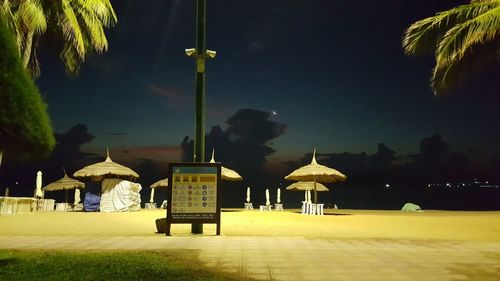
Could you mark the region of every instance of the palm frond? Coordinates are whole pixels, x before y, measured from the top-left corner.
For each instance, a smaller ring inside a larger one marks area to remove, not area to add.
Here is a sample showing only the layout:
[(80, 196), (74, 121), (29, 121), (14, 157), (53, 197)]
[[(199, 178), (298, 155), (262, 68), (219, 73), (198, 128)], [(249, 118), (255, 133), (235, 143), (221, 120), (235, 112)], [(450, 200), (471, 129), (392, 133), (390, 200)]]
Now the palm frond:
[(80, 56), (72, 44), (66, 43), (62, 50), (60, 54), (60, 58), (64, 63), (66, 70), (68, 74), (78, 74), (80, 65), (81, 60), (82, 61)]
[(62, 30), (62, 33), (67, 42), (73, 45), (79, 56), (83, 59), (85, 56), (85, 46), (83, 37), (77, 17), (70, 3), (70, 0), (62, 0), (62, 13), (59, 17), (58, 24)]
[(406, 31), (403, 38), (403, 47), (406, 54), (409, 55), (427, 51), (431, 48), (435, 50), (436, 65), (433, 69), (430, 81), (432, 90), (436, 94), (450, 86), (455, 75), (460, 75), (463, 70), (464, 66), (462, 62), (463, 58), (473, 53), (472, 49), (479, 45), (496, 40), (497, 40), (500, 34), (500, 0), (476, 0), (467, 5), (462, 5), (447, 11), (440, 12), (434, 16), (419, 21), (411, 25)]
[(17, 12), (19, 18), (28, 30), (32, 30), (38, 34), (44, 33), (47, 28), (47, 24), (43, 9), (39, 1), (35, 0), (29, 1), (22, 1)]
[(500, 34), (500, 1), (497, 1), (497, 6), (489, 6), (489, 10), (482, 9), (482, 14), (473, 13), (477, 16), (460, 24), (459, 24), (448, 30), (436, 49), (436, 63), (431, 80), (431, 87), (436, 95), (439, 90), (447, 87), (450, 73), (457, 67), (466, 54), (471, 53), (474, 46), (495, 40)]
[(108, 46), (106, 35), (105, 36), (103, 25), (98, 16), (92, 11), (81, 9), (79, 12), (84, 24), (84, 28), (85, 32), (88, 36), (87, 37), (87, 41), (89, 42), (93, 49), (100, 53), (107, 50)]
[(99, 19), (103, 27), (109, 27), (115, 24), (117, 21), (116, 15), (111, 4), (109, 0), (82, 0), (81, 3), (80, 8), (87, 11), (87, 13), (91, 13)]
[(500, 0), (498, 6), (487, 11), (463, 23), (458, 24), (452, 28), (448, 30), (438, 46), (436, 53), (436, 57), (438, 68), (440, 64), (445, 64), (450, 60), (457, 59), (461, 59), (472, 46), (487, 41), (491, 41), (500, 34)]
[(483, 13), (491, 8), (491, 7), (499, 4), (500, 0), (487, 0), (473, 3), (466, 5), (462, 5), (452, 9), (438, 13), (434, 16), (420, 20), (412, 24), (405, 32), (402, 43), (405, 54), (410, 55), (427, 52), (434, 49), (447, 30), (459, 23), (469, 20)]

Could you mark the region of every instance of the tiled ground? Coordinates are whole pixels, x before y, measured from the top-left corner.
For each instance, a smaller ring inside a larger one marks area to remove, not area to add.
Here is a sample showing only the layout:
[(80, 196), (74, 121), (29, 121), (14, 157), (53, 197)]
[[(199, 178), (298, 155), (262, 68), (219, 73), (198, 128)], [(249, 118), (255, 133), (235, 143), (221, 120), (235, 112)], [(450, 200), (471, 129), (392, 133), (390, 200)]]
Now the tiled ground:
[[(309, 239), (298, 237), (246, 237), (206, 236), (168, 237), (159, 235), (150, 237), (48, 237), (26, 236), (0, 236), (0, 249), (52, 249), (75, 250), (79, 249), (96, 250), (164, 250), (190, 258), (197, 258), (207, 267), (214, 270), (232, 273), (241, 277), (258, 280), (391, 280), (500, 280), (500, 243), (494, 242), (381, 240), (368, 239), (356, 240), (335, 240)], [(182, 250), (197, 250), (185, 255)]]

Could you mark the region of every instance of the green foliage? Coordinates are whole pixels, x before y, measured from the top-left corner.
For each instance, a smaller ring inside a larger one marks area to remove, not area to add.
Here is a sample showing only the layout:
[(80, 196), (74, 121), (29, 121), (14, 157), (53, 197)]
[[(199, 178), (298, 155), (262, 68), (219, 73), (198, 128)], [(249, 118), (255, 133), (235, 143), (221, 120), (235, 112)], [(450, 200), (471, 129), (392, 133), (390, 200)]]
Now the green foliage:
[(88, 53), (94, 51), (101, 53), (107, 50), (108, 44), (104, 28), (112, 26), (118, 21), (110, 0), (64, 0), (60, 1), (44, 0), (22, 0), (16, 1), (0, 0), (0, 13), (5, 16), (13, 27), (16, 35), (19, 52), (22, 57), (23, 65), (31, 70), (34, 75), (39, 74), (38, 62), (36, 58), (36, 47), (39, 39), (46, 31), (56, 37), (61, 43), (62, 48), (60, 53), (60, 57), (64, 64), (68, 73), (74, 74), (78, 73), (80, 64), (84, 61)]
[(95, 252), (36, 252), (22, 252), (0, 251), (0, 280), (7, 280), (131, 280), (204, 280), (234, 280), (185, 264), (163, 252), (115, 252), (111, 253)]
[[(462, 63), (464, 58), (468, 56), (475, 55), (473, 51), (477, 46), (485, 44), (498, 44), (500, 32), (500, 0), (476, 0), (467, 5), (459, 6), (450, 10), (437, 13), (435, 16), (423, 19), (414, 23), (407, 29), (403, 38), (403, 47), (406, 54), (410, 55), (428, 52), (435, 49), (436, 65), (432, 72), (431, 85), (433, 90), (436, 94), (450, 86), (453, 76), (458, 73), (457, 69)], [(495, 59), (500, 59), (498, 54)]]
[(14, 37), (4, 18), (0, 17), (0, 149), (4, 149), (7, 155), (16, 155), (16, 158), (43, 156), (52, 150), (55, 144), (53, 132), (47, 110), (47, 106), (42, 99), (36, 86), (27, 71), (23, 68), (16, 45)]

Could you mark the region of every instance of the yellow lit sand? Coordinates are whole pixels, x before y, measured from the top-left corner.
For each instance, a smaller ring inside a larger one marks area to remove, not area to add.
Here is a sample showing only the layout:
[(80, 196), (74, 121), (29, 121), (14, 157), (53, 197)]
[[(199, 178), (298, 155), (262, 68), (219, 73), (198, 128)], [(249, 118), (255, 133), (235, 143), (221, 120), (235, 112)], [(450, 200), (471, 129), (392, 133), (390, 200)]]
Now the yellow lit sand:
[[(228, 236), (285, 236), (330, 239), (360, 239), (364, 238), (387, 239), (459, 240), (466, 241), (500, 241), (500, 212), (425, 211), (420, 213), (409, 213), (398, 211), (334, 210), (336, 215), (318, 216), (307, 216), (287, 211), (283, 212), (235, 211), (222, 213), (222, 234)], [(165, 216), (165, 211), (159, 209), (125, 213), (46, 212), (41, 212), (8, 216), (0, 216), (0, 236), (147, 236), (156, 235), (155, 219)], [(176, 224), (172, 226), (172, 235), (189, 235), (190, 225)], [(215, 231), (215, 225), (205, 224), (205, 235), (213, 235)]]

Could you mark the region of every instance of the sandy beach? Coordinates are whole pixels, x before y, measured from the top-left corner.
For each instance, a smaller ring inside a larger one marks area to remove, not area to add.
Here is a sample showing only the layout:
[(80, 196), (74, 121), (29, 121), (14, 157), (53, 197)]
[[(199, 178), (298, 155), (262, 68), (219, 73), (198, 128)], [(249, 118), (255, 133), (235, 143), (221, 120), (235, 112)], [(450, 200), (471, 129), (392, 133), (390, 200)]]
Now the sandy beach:
[(296, 210), (277, 212), (244, 211), (236, 209), (227, 209), (222, 212), (221, 223), (221, 236), (215, 236), (215, 225), (206, 223), (203, 235), (191, 235), (189, 224), (176, 224), (172, 226), (172, 236), (167, 238), (162, 234), (156, 234), (155, 220), (165, 216), (164, 209), (122, 213), (40, 212), (0, 217), (0, 249), (56, 251), (92, 251), (105, 252), (128, 251), (142, 251), (166, 253), (187, 264), (195, 264), (207, 270), (230, 276), (237, 280), (298, 280), (302, 281), (361, 280), (445, 280), (497, 280), (500, 275), (500, 211), (479, 212), (439, 211), (411, 212), (367, 210), (327, 210), (328, 216), (312, 216), (302, 215)]
[[(465, 212), (459, 211), (436, 211), (412, 212), (365, 210), (328, 210), (326, 216), (309, 216), (295, 213), (299, 210), (288, 210), (281, 212), (244, 211), (233, 209), (222, 211), (221, 230), (223, 236), (276, 236), (333, 239), (400, 239), (433, 240), (490, 241), (500, 241), (500, 211)], [(134, 212), (118, 213), (53, 212), (42, 212), (4, 216), (0, 216), (0, 236), (151, 236), (156, 234), (155, 219), (165, 217), (165, 210), (158, 209)], [(190, 225), (176, 224), (172, 226), (172, 235), (190, 235)], [(205, 224), (204, 235), (215, 235), (215, 224)]]

